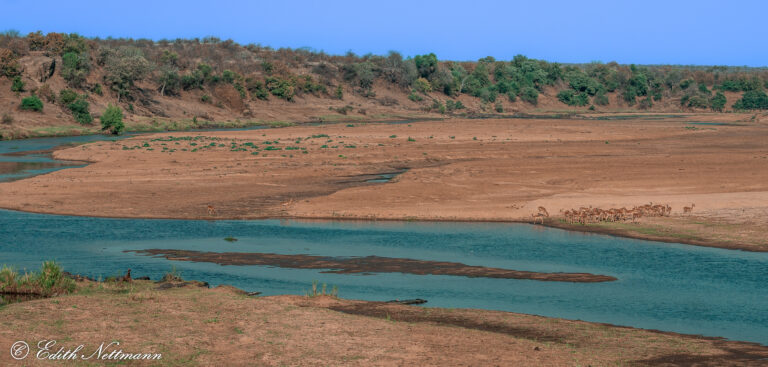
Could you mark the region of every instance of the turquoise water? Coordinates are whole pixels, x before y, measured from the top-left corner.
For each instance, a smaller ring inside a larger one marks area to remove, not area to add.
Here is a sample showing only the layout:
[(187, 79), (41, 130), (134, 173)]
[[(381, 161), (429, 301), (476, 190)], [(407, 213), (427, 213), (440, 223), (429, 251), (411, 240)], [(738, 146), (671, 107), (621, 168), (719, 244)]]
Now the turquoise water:
[[(768, 253), (751, 253), (586, 234), (521, 224), (483, 223), (286, 221), (272, 220), (233, 221), (148, 220), (98, 218), (44, 215), (0, 210), (0, 263), (11, 264), (20, 269), (37, 269), (43, 260), (56, 259), (69, 271), (95, 277), (117, 276), (130, 267), (135, 277), (146, 275), (156, 279), (175, 266), (185, 278), (207, 281), (212, 285), (229, 284), (250, 291), (262, 291), (265, 295), (284, 294), (303, 294), (315, 279), (338, 287), (341, 297), (372, 300), (425, 298), (430, 306), (493, 309), (713, 336), (768, 343)], [(122, 251), (148, 248), (179, 249), (230, 252), (257, 252), (338, 256), (363, 256), (372, 255), (430, 260), (458, 261), (467, 264), (535, 271), (587, 272), (615, 276), (619, 281), (589, 284), (390, 273), (369, 275), (327, 274), (317, 270), (272, 268), (267, 266), (225, 266), (209, 263), (176, 262)], [(237, 242), (224, 241), (227, 236), (237, 237)]]
[[(63, 145), (85, 143), (97, 141), (123, 139), (136, 134), (128, 134), (118, 137), (99, 135), (93, 135), (66, 137), (41, 138), (6, 141), (0, 141), (0, 163), (13, 163), (11, 170), (0, 170), (0, 182), (16, 180), (47, 173), (66, 168), (79, 167), (84, 165), (80, 162), (67, 162), (53, 159), (50, 154), (36, 152), (49, 150)], [(23, 152), (31, 152), (23, 155), (16, 155)]]

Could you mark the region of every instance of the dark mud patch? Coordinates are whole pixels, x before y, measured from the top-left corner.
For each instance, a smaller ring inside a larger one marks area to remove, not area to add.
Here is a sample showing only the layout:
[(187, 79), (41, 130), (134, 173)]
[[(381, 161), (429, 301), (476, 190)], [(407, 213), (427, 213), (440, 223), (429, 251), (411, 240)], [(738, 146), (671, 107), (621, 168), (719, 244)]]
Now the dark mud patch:
[(422, 308), (418, 307), (404, 307), (381, 302), (360, 303), (328, 306), (328, 309), (342, 313), (387, 319), (393, 321), (415, 323), (432, 323), (440, 325), (448, 325), (471, 329), (486, 331), (510, 335), (514, 337), (546, 342), (561, 343), (566, 343), (567, 337), (554, 332), (529, 327), (512, 325), (506, 323), (490, 320), (483, 320), (475, 317), (459, 314), (453, 314), (443, 309)]
[(444, 275), (493, 278), (590, 283), (611, 281), (618, 280), (610, 276), (585, 273), (545, 273), (466, 265), (462, 263), (431, 261), (402, 258), (394, 258), (374, 256), (358, 257), (328, 257), (299, 254), (293, 255), (266, 253), (208, 252), (184, 250), (164, 249), (148, 249), (146, 250), (129, 250), (125, 251), (140, 254), (161, 257), (176, 261), (208, 262), (223, 265), (261, 265), (285, 268), (310, 269), (327, 269), (326, 273), (349, 274), (376, 273), (400, 273), (420, 275)]
[(685, 353), (664, 355), (647, 359), (634, 361), (629, 365), (650, 366), (759, 366), (768, 366), (768, 349), (764, 346), (754, 343), (721, 341), (716, 341), (714, 345), (724, 353), (717, 355), (709, 355), (689, 354)]
[(0, 293), (0, 307), (5, 305), (27, 301), (35, 300), (45, 298), (45, 296), (37, 294), (27, 293)]

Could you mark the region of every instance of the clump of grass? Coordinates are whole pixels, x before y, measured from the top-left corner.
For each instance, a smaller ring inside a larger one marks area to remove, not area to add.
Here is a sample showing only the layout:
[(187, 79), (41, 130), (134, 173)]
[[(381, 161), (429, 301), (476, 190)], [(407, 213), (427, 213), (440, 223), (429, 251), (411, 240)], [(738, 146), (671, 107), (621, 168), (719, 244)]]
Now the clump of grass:
[(175, 266), (172, 266), (171, 271), (164, 274), (162, 278), (161, 277), (161, 282), (179, 282), (183, 281), (183, 280), (181, 276), (181, 272), (177, 270)]
[(45, 261), (39, 272), (24, 273), (21, 277), (15, 269), (5, 266), (0, 269), (0, 293), (13, 294), (30, 294), (46, 296), (69, 293), (75, 290), (75, 285), (74, 280), (64, 275), (59, 265), (53, 261)]
[(224, 240), (228, 242), (237, 242), (238, 240), (237, 238), (231, 237), (225, 237)]
[(338, 297), (338, 288), (334, 285), (330, 291), (327, 291), (327, 284), (323, 283), (319, 291), (318, 286), (319, 282), (315, 279), (312, 284), (312, 288), (304, 293), (307, 297), (311, 297), (322, 296), (327, 295), (335, 298)]

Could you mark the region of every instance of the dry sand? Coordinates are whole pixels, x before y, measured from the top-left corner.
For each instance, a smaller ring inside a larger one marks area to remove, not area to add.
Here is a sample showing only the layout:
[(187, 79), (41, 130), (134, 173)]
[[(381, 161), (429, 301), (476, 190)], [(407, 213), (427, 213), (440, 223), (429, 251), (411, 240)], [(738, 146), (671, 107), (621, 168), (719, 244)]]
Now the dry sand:
[[(528, 221), (538, 206), (544, 206), (555, 218), (564, 209), (585, 206), (608, 208), (630, 207), (652, 202), (672, 205), (672, 218), (648, 218), (631, 227), (590, 226), (582, 229), (679, 242), (762, 251), (768, 250), (768, 130), (765, 125), (746, 122), (750, 117), (730, 113), (669, 118), (650, 115), (621, 120), (533, 119), (455, 120), (406, 124), (335, 124), (261, 130), (194, 133), (163, 133), (114, 142), (102, 142), (55, 151), (55, 158), (95, 162), (84, 168), (68, 169), (16, 182), (0, 184), (0, 207), (35, 212), (92, 216), (207, 219), (281, 217), (367, 219), (502, 221)], [(406, 170), (389, 183), (368, 183), (376, 174)], [(725, 122), (730, 125), (690, 125), (689, 121)], [(682, 216), (682, 207), (696, 203), (693, 215)], [(195, 140), (152, 141), (169, 137), (199, 137)], [(217, 208), (214, 217), (207, 213), (208, 204)], [(556, 219), (548, 223), (563, 226)]]

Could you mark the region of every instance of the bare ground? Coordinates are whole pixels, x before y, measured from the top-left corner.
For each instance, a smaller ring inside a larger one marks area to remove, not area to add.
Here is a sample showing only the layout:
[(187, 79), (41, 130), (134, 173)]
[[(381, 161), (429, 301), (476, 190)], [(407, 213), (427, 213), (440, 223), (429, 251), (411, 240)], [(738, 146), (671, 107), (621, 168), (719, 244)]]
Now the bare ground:
[[(586, 226), (579, 229), (668, 241), (756, 251), (768, 251), (768, 130), (764, 124), (750, 122), (749, 115), (728, 114), (678, 115), (595, 116), (604, 120), (548, 119), (451, 120), (408, 124), (336, 124), (234, 132), (164, 133), (115, 142), (102, 142), (56, 151), (55, 158), (95, 162), (87, 167), (60, 171), (12, 183), (0, 184), (0, 207), (35, 212), (94, 216), (205, 219), (283, 217), (355, 219), (504, 221), (529, 221), (538, 206), (545, 206), (552, 215), (550, 225), (563, 226), (557, 219), (562, 210), (584, 206), (616, 208), (652, 203), (669, 203), (673, 208), (672, 218), (646, 218), (637, 224), (624, 223)], [(381, 173), (405, 171), (388, 183), (367, 182)], [(697, 204), (692, 215), (682, 215), (682, 207)], [(206, 206), (215, 206), (217, 214), (209, 217)], [(726, 125), (691, 125), (702, 121)]]
[[(0, 342), (4, 349), (20, 339), (34, 346), (24, 365), (81, 365), (89, 363), (59, 361), (47, 362), (34, 359), (38, 340), (56, 340), (59, 347), (73, 348), (84, 343), (85, 351), (92, 352), (103, 342), (118, 341), (126, 353), (162, 353), (162, 361), (150, 365), (212, 365), (393, 366), (408, 365), (431, 366), (576, 366), (639, 365), (762, 366), (768, 356), (768, 348), (756, 344), (583, 322), (496, 311), (429, 308), (337, 299), (326, 296), (311, 297), (287, 296), (255, 298), (229, 286), (211, 289), (188, 286), (161, 290), (150, 281), (135, 281), (130, 284), (81, 282), (75, 295), (11, 304), (0, 309), (3, 315)], [(2, 365), (21, 365), (6, 353), (0, 353)]]

